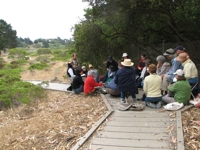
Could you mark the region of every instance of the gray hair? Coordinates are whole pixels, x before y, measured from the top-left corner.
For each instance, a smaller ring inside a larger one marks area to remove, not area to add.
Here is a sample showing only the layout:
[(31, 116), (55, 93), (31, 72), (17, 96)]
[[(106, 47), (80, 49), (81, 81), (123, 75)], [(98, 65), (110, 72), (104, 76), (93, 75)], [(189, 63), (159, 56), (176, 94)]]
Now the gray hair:
[(95, 70), (89, 70), (88, 72), (88, 76), (91, 76), (95, 78), (96, 74)]
[(156, 59), (156, 61), (164, 63), (165, 61), (165, 57), (163, 55), (159, 55)]

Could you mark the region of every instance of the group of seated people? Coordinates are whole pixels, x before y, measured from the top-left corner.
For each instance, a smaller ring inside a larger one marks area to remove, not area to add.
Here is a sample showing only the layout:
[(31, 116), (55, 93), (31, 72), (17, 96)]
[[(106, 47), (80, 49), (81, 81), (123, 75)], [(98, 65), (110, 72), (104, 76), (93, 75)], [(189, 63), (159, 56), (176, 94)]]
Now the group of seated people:
[[(134, 64), (129, 57), (127, 53), (123, 53), (122, 58), (119, 62), (115, 61), (113, 57), (109, 56), (106, 62), (107, 73), (100, 79), (97, 69), (96, 71), (90, 63), (88, 73), (85, 72), (85, 78), (83, 81), (83, 69), (87, 69), (84, 65), (81, 69), (76, 69), (73, 76), (70, 73), (70, 66), (67, 72), (70, 78), (73, 77), (72, 86), (74, 92), (78, 94), (83, 90), (85, 94), (89, 94), (93, 92), (98, 88), (102, 86), (106, 87), (106, 92), (114, 96), (121, 96), (121, 103), (127, 103), (126, 98), (127, 94), (132, 96), (133, 102), (137, 101), (136, 100), (136, 94), (138, 94), (138, 88), (143, 88), (144, 92), (143, 100), (144, 100), (147, 106), (154, 108), (160, 108), (162, 104), (165, 104), (173, 102), (177, 102), (187, 104), (191, 97), (191, 87), (199, 82), (197, 69), (195, 65), (189, 56), (189, 54), (185, 52), (185, 48), (182, 46), (178, 46), (173, 49), (171, 48), (166, 50), (164, 54), (160, 55), (156, 58), (157, 64), (151, 63), (151, 60), (147, 58), (145, 54), (141, 55), (141, 59), (137, 67), (134, 67)], [(168, 59), (170, 63), (166, 61)]]

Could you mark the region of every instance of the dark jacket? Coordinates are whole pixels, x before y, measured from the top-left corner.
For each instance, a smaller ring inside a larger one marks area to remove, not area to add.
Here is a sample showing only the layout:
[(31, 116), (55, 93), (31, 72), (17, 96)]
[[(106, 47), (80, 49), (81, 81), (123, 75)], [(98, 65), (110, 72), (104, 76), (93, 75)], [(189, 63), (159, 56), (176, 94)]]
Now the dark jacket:
[(81, 76), (80, 75), (76, 75), (73, 80), (72, 84), (72, 88), (75, 89), (79, 88), (81, 84), (82, 85), (84, 86), (84, 81), (83, 81)]
[(107, 61), (106, 65), (106, 69), (107, 67), (109, 69), (112, 65), (113, 67), (113, 72), (116, 72), (118, 69), (118, 63), (114, 60), (111, 61), (113, 62)]
[(132, 67), (125, 67), (121, 69), (119, 69), (117, 73), (114, 81), (117, 85), (117, 87), (118, 91), (123, 92), (135, 93), (137, 94), (138, 92), (136, 84), (135, 75), (135, 69)]

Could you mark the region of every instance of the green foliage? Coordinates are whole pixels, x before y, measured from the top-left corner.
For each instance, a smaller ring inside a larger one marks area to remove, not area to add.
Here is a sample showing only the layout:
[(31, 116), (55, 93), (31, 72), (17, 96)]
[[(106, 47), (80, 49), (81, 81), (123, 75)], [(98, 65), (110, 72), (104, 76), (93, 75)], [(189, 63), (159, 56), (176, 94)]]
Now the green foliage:
[(17, 39), (16, 32), (15, 30), (12, 30), (12, 26), (11, 25), (6, 23), (4, 20), (0, 19), (0, 50), (4, 50), (4, 52), (6, 48), (11, 49), (9, 48), (13, 48), (17, 46), (17, 42), (16, 37)]
[(18, 105), (21, 103), (28, 103), (33, 100), (35, 100), (38, 98), (43, 98), (45, 95), (44, 89), (38, 86), (34, 85), (30, 83), (21, 81), (19, 73), (20, 73), (20, 70), (18, 69), (14, 69), (10, 70), (6, 69), (7, 70), (0, 70), (0, 110), (4, 108), (8, 107), (12, 105)]
[(0, 57), (0, 68), (3, 68), (4, 64), (5, 66), (5, 62), (4, 58)]
[(15, 49), (11, 49), (10, 48), (8, 57), (11, 58), (16, 58), (25, 59), (25, 56), (29, 55), (28, 54), (27, 50), (25, 49), (17, 48), (13, 48)]
[(38, 49), (37, 53), (38, 55), (47, 54), (51, 54), (52, 53), (50, 49), (44, 48), (40, 48), (42, 49)]
[(37, 63), (30, 65), (28, 69), (30, 70), (39, 69), (37, 70), (42, 70), (49, 67), (49, 65), (43, 62), (41, 63)]
[(50, 62), (49, 57), (45, 55), (41, 55), (43, 56), (39, 56), (34, 60), (41, 62), (46, 63)]
[(69, 59), (70, 57), (70, 56), (66, 54), (70, 53), (63, 49), (55, 49), (57, 50), (53, 50), (52, 53), (54, 56), (54, 57), (50, 59), (53, 61), (57, 60), (64, 61), (65, 61)]

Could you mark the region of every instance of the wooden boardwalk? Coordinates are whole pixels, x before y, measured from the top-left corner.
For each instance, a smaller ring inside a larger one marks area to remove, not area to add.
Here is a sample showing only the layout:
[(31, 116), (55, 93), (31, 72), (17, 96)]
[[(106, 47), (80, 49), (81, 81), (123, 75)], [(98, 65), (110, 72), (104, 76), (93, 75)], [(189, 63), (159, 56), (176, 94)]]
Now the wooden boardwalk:
[[(163, 109), (154, 109), (147, 107), (142, 111), (121, 111), (117, 110), (117, 104), (120, 100), (120, 98), (113, 97), (107, 94), (105, 96), (113, 110), (112, 114), (108, 118), (105, 124), (102, 128), (102, 130), (96, 132), (93, 136), (91, 140), (84, 145), (82, 149), (89, 150), (87, 149), (94, 150), (140, 150), (169, 150), (174, 148), (170, 143), (171, 139), (176, 136), (176, 118), (172, 118), (173, 112), (165, 111), (160, 111)], [(138, 97), (142, 96), (140, 94)]]

